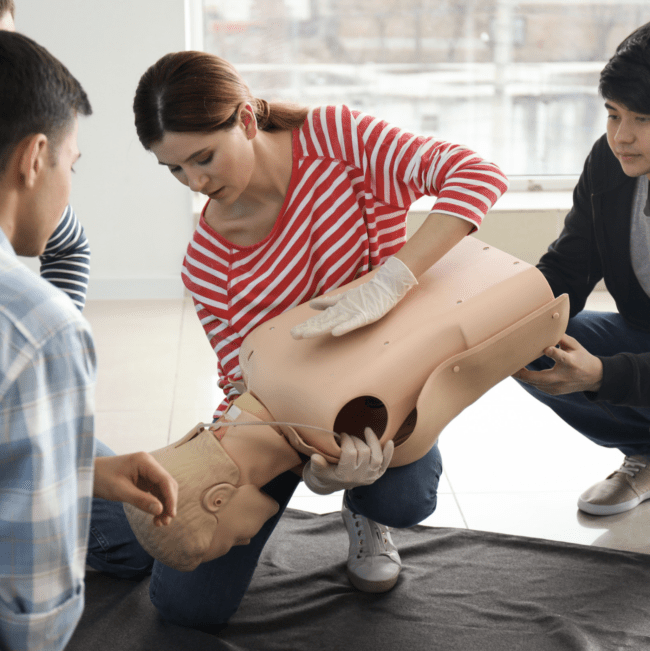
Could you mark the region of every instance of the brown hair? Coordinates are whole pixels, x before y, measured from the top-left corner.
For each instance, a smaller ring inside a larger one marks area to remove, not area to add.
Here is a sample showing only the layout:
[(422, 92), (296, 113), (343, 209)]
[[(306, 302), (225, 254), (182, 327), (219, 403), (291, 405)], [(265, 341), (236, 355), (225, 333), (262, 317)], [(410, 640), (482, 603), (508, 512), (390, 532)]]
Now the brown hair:
[(4, 171), (6, 164), (15, 148), (26, 136), (43, 133), (51, 143), (53, 165), (58, 157), (57, 147), (72, 125), (77, 114), (91, 115), (92, 109), (85, 91), (64, 65), (44, 48), (22, 34), (0, 30), (0, 96), (2, 100), (0, 104), (0, 173)]
[(230, 63), (213, 54), (196, 51), (184, 51), (165, 55), (144, 73), (139, 82), (133, 104), (136, 130), (141, 143), (147, 150), (164, 137), (165, 132), (198, 132), (207, 133), (235, 126), (238, 108), (244, 103), (250, 103), (255, 113), (259, 128), (265, 131), (292, 130), (301, 127), (309, 110), (305, 107), (282, 102), (269, 102), (253, 97), (250, 90), (237, 71)]

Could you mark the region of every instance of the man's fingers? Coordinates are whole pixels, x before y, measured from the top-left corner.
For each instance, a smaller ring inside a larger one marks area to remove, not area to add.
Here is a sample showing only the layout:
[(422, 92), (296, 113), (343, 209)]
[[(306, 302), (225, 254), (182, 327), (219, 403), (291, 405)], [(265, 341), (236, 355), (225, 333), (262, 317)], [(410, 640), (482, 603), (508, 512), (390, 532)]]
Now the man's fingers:
[(535, 384), (536, 380), (540, 374), (547, 371), (532, 371), (528, 369), (524, 368), (516, 372), (513, 377), (525, 383), (530, 384)]
[(561, 359), (562, 351), (560, 348), (556, 347), (550, 347), (544, 351), (544, 354), (555, 361), (557, 361)]
[(178, 485), (175, 479), (152, 456), (147, 453), (138, 453), (134, 458), (137, 465), (138, 480), (137, 484), (138, 488), (148, 491), (156, 497), (156, 502), (161, 505), (162, 511), (149, 511), (154, 515), (164, 514), (172, 517), (176, 515), (176, 506), (178, 495)]
[(144, 512), (154, 516), (159, 516), (163, 514), (164, 510), (163, 504), (157, 497), (150, 493), (137, 487), (126, 479), (121, 482), (121, 500), (134, 506)]
[(543, 354), (552, 359), (557, 359), (558, 355), (563, 352), (567, 352), (569, 353), (579, 349), (580, 347), (579, 343), (573, 338), (565, 334), (564, 334), (555, 346), (550, 346), (543, 351)]
[(580, 343), (574, 338), (570, 336), (565, 333), (561, 338), (556, 346), (550, 347), (543, 352), (547, 355), (547, 351), (559, 350), (570, 351), (575, 351), (580, 349), (581, 347)]
[(532, 386), (539, 387), (548, 386), (554, 384), (558, 381), (558, 376), (555, 368), (538, 371), (533, 371), (525, 370), (525, 374), (523, 371), (519, 371), (515, 376), (523, 382)]

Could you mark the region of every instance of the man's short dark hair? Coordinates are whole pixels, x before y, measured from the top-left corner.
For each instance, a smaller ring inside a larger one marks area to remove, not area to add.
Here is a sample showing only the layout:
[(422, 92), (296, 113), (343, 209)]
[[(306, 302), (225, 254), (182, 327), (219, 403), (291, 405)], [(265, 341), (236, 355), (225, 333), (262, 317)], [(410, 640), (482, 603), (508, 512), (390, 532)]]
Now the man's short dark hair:
[(4, 171), (8, 161), (17, 144), (30, 135), (40, 133), (46, 135), (54, 152), (78, 113), (89, 116), (92, 111), (87, 95), (79, 83), (62, 64), (44, 48), (25, 36), (14, 32), (0, 31), (0, 172)]
[(0, 19), (5, 13), (9, 12), (13, 19), (15, 16), (15, 7), (14, 0), (0, 0)]
[(646, 23), (631, 34), (619, 44), (614, 55), (602, 71), (600, 76), (599, 91), (603, 98), (620, 103), (629, 110), (642, 114), (650, 115), (650, 23)]

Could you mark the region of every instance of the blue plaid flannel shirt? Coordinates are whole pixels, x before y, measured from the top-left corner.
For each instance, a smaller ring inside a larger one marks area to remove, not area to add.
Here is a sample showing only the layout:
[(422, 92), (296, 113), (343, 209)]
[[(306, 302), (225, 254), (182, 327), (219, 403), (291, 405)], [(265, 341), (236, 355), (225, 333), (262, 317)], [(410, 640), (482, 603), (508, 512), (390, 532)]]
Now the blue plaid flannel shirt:
[(62, 650), (68, 642), (83, 610), (85, 560), (92, 502), (94, 441), (93, 434), (95, 355), (90, 327), (66, 295), (26, 268), (17, 258), (7, 238), (0, 228), (0, 648), (15, 651)]

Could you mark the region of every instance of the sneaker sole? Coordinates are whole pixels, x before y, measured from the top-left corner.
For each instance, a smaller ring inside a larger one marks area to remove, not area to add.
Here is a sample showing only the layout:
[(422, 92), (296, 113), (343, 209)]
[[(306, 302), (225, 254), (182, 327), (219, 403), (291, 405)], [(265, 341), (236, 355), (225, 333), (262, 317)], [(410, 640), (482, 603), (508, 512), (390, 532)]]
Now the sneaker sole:
[(625, 512), (631, 510), (644, 501), (650, 498), (650, 492), (647, 492), (636, 498), (622, 503), (610, 505), (602, 505), (590, 503), (579, 498), (578, 503), (578, 508), (582, 511), (592, 515), (613, 515)]
[(368, 581), (357, 576), (348, 569), (347, 573), (350, 581), (354, 587), (363, 592), (372, 593), (380, 593), (387, 592), (395, 586), (399, 578), (399, 574), (393, 578), (382, 581)]

